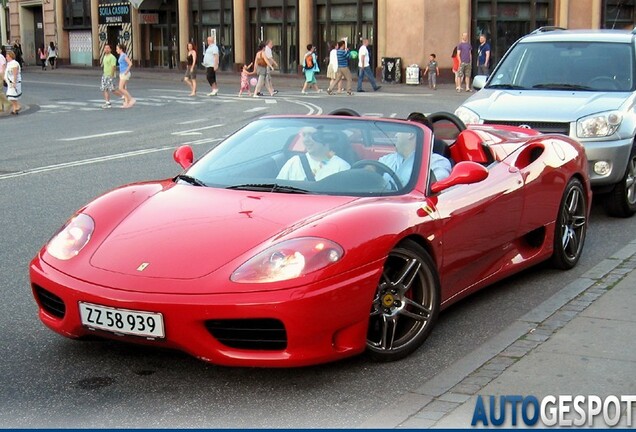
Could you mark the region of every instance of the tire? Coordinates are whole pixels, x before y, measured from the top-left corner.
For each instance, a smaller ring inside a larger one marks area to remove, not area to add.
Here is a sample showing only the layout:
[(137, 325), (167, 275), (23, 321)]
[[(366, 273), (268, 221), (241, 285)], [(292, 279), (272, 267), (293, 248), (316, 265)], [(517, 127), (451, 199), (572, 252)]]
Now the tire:
[(555, 223), (554, 242), (553, 249), (552, 262), (555, 267), (566, 270), (574, 267), (577, 263), (581, 256), (585, 240), (588, 221), (587, 218), (587, 196), (584, 188), (580, 180), (574, 178), (569, 181), (564, 191)]
[(629, 158), (627, 169), (621, 182), (617, 183), (613, 189), (606, 198), (605, 205), (607, 214), (614, 217), (620, 217), (625, 218), (630, 217), (636, 213), (636, 147), (633, 147)]
[(438, 275), (433, 261), (427, 252), (418, 244), (410, 240), (406, 240), (391, 251), (385, 263), (382, 277), (378, 284), (377, 290), (372, 304), (367, 339), (367, 352), (371, 359), (381, 362), (395, 361), (406, 357), (421, 346), (432, 330), (438, 317), (440, 306), (440, 287)]

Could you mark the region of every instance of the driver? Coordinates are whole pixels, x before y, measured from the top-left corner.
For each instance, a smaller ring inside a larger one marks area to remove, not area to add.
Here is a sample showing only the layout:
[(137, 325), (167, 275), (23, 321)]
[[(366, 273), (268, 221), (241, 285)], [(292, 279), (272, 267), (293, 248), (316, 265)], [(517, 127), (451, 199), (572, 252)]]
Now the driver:
[(295, 156), (289, 159), (284, 165), (277, 176), (277, 179), (288, 180), (297, 180), (301, 181), (306, 180), (320, 180), (328, 176), (338, 172), (350, 169), (350, 164), (331, 151), (328, 143), (323, 141), (315, 128), (311, 127), (306, 127), (301, 130), (303, 142), (307, 150), (305, 154)]
[[(416, 144), (416, 134), (409, 132), (398, 132), (396, 135), (396, 152), (388, 154), (379, 158), (379, 161), (394, 171), (403, 185), (407, 185), (410, 180), (413, 168)], [(451, 171), (451, 164), (447, 158), (432, 152), (430, 159), (430, 168), (434, 175), (436, 180), (440, 180), (449, 176)]]

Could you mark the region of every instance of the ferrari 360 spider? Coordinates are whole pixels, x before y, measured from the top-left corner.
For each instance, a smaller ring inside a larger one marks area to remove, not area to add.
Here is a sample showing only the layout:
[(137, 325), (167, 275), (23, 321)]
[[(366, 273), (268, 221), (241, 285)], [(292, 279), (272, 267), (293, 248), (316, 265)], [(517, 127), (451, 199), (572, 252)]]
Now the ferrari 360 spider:
[(404, 358), (424, 343), (442, 309), (489, 284), (547, 259), (562, 270), (574, 267), (582, 254), (590, 210), (591, 194), (584, 150), (579, 143), (563, 135), (543, 135), (530, 129), (492, 125), (466, 126), (450, 113), (431, 114), (434, 131), (419, 122), (345, 115), (264, 117), (243, 127), (195, 162), (191, 147), (181, 146), (173, 157), (185, 169), (173, 178), (128, 185), (102, 195), (76, 212), (37, 254), (30, 264), (31, 286), (44, 325), (69, 338), (94, 336), (182, 350), (200, 359), (222, 365), (272, 367), (302, 366), (337, 360), (367, 351), (370, 357), (383, 362)]

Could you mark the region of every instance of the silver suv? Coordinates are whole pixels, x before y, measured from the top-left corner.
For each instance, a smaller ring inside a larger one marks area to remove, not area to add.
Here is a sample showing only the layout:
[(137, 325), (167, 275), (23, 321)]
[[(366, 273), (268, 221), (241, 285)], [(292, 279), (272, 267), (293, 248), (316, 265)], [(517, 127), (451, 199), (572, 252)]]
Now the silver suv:
[(635, 32), (608, 30), (568, 30), (551, 28), (538, 30), (518, 40), (507, 52), (490, 76), (475, 76), (473, 86), (480, 90), (455, 111), (465, 123), (503, 124), (530, 127), (545, 133), (561, 133), (577, 139), (585, 146), (592, 186), (596, 194), (605, 194), (607, 212), (612, 216), (628, 217), (636, 213), (636, 38)]

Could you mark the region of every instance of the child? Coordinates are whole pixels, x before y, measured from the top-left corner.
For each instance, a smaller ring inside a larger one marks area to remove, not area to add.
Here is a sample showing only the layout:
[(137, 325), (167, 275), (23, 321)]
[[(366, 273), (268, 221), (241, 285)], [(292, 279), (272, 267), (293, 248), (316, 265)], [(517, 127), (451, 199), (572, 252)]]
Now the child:
[(432, 53), (429, 57), (429, 62), (424, 72), (425, 75), (428, 74), (428, 80), (429, 88), (436, 90), (436, 78), (438, 74), (439, 76), (439, 71), (438, 64), (436, 60), (436, 54)]
[(248, 64), (250, 65), (243, 65), (241, 76), (240, 90), (238, 96), (241, 97), (244, 90), (248, 92), (248, 96), (252, 96), (250, 84), (249, 75), (253, 75), (257, 72), (253, 71), (250, 72), (250, 68), (252, 67), (253, 63)]

